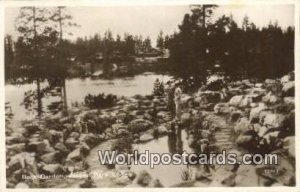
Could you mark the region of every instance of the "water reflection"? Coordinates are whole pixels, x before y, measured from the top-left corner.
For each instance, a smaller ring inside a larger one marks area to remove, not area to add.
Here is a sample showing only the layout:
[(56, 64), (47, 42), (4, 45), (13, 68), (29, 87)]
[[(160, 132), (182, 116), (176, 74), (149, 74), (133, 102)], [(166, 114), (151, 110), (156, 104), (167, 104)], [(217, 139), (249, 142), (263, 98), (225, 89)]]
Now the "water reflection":
[[(187, 137), (187, 133), (183, 128), (179, 126), (177, 130), (175, 125), (174, 127), (174, 131), (167, 135), (168, 136), (161, 137), (155, 140), (150, 141), (146, 143), (136, 144), (133, 145), (133, 149), (138, 151), (139, 153), (143, 153), (147, 150), (149, 150), (149, 153), (160, 153), (158, 154), (169, 153), (173, 154), (176, 153), (181, 153), (184, 151), (191, 154), (194, 150), (188, 146)], [(132, 165), (131, 170), (137, 173), (143, 170), (147, 171), (153, 178), (159, 179), (163, 186), (167, 187), (183, 182), (184, 180), (182, 176), (184, 170), (187, 170), (187, 165), (179, 164), (181, 165), (176, 165), (172, 164), (168, 165), (158, 164), (152, 170), (149, 165)]]
[(172, 123), (171, 126), (171, 131), (168, 135), (168, 142), (169, 152), (173, 154), (176, 153), (183, 153), (183, 149), (182, 132), (182, 128), (180, 124)]

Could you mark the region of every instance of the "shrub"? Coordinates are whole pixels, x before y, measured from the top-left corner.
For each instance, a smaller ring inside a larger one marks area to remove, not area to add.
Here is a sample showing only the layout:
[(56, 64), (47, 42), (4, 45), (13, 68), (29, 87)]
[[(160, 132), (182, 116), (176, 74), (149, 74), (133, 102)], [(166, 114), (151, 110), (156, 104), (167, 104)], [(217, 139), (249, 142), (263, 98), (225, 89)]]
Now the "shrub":
[(92, 109), (101, 108), (108, 108), (114, 106), (117, 100), (117, 98), (116, 96), (111, 94), (105, 95), (102, 93), (103, 94), (93, 95), (89, 94), (86, 96), (84, 101), (86, 106), (87, 106)]

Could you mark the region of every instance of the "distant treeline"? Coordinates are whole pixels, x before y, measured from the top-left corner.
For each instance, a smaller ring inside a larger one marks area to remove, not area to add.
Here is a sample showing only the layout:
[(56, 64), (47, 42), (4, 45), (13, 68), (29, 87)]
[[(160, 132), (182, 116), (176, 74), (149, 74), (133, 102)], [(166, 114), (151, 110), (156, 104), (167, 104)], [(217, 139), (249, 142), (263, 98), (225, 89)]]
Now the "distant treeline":
[[(214, 9), (218, 9), (216, 5), (192, 5), (190, 14), (185, 15), (178, 31), (170, 36), (166, 35), (161, 31), (157, 38), (156, 51), (170, 50), (170, 55), (166, 69), (177, 76), (184, 78), (188, 78), (192, 76), (197, 80), (203, 81), (210, 71), (217, 70), (222, 71), (232, 77), (244, 76), (263, 78), (280, 76), (294, 69), (294, 27), (283, 29), (275, 23), (270, 23), (267, 27), (258, 28), (246, 15), (240, 28), (231, 16), (223, 16), (213, 20)], [(62, 31), (49, 25), (49, 20), (58, 23), (62, 20), (54, 20), (52, 16), (47, 18), (44, 9), (39, 8), (35, 16), (30, 8), (23, 16), (30, 21), (27, 25), (16, 23), (20, 36), (14, 42), (9, 34), (5, 38), (5, 67), (6, 77), (31, 76), (41, 75), (41, 78), (50, 76), (67, 77), (66, 71), (74, 59), (80, 63), (93, 62), (100, 58), (106, 62), (113, 57), (129, 61), (141, 53), (154, 52), (150, 38), (126, 33), (122, 38), (119, 34), (115, 36), (108, 30), (102, 37), (99, 33), (89, 37), (79, 38), (75, 41), (70, 41), (62, 38)], [(64, 17), (58, 14), (62, 19), (70, 20), (72, 16)], [(40, 22), (38, 25), (31, 25), (32, 21)], [(27, 35), (30, 31), (31, 36)]]
[[(48, 68), (48, 70), (53, 67), (53, 63), (51, 61), (55, 62), (55, 57), (59, 56), (56, 54), (63, 52), (65, 58), (64, 64), (71, 68), (70, 63), (78, 62), (82, 64), (87, 63), (99, 62), (100, 59), (103, 62), (110, 62), (118, 60), (134, 62), (134, 57), (139, 54), (152, 52), (153, 48), (151, 44), (151, 39), (148, 37), (145, 38), (140, 35), (132, 35), (127, 33), (126, 32), (122, 38), (118, 33), (114, 39), (114, 37), (110, 30), (107, 30), (102, 38), (99, 33), (93, 36), (81, 38), (78, 38), (74, 41), (67, 40), (65, 39), (61, 41), (60, 48), (61, 52), (56, 52), (55, 49), (51, 50), (51, 45), (47, 51), (52, 57), (47, 60), (43, 60), (50, 63), (44, 63), (44, 66)], [(15, 43), (10, 35), (6, 35), (5, 40), (5, 68), (7, 75), (17, 76), (22, 75), (18, 73), (27, 67), (32, 65), (30, 60), (34, 54), (34, 50), (31, 48), (29, 43), (25, 41), (23, 37), (19, 37)], [(53, 69), (55, 71), (55, 65)]]

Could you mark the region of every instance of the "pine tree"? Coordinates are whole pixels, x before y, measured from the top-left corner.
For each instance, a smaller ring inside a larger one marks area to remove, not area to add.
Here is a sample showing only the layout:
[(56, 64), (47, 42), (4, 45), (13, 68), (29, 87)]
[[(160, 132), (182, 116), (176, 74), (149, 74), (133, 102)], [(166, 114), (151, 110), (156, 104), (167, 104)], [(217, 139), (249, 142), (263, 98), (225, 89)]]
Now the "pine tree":
[(156, 47), (162, 52), (165, 46), (164, 40), (163, 33), (161, 30), (157, 38)]

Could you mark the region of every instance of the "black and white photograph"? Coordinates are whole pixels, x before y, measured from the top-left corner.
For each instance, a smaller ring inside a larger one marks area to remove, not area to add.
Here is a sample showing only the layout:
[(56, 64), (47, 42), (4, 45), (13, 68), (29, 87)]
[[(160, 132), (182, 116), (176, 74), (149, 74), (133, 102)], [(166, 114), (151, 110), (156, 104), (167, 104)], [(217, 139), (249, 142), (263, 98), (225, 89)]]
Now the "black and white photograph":
[(6, 188), (22, 189), (35, 188), (138, 188), (175, 188), (240, 187), (287, 187), (287, 191), (296, 186), (295, 101), (295, 48), (296, 24), (296, 3), (273, 4), (269, 3), (235, 4), (209, 4), (205, 3), (125, 5), (45, 6), (32, 4), (4, 7), (4, 53), (5, 145)]

